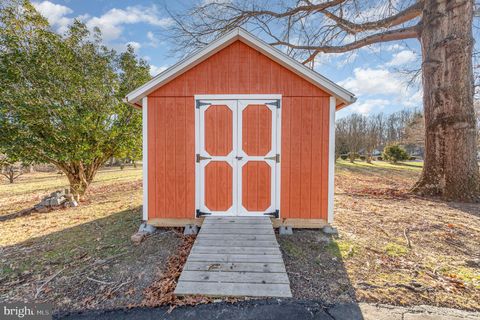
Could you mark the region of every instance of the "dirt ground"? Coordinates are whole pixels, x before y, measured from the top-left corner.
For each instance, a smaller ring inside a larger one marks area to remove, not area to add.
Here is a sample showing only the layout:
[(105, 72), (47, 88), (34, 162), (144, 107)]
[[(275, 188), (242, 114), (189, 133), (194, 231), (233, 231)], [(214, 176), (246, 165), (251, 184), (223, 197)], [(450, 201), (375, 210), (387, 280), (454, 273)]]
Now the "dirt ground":
[(403, 305), (418, 305), (423, 304), (472, 310), (480, 310), (480, 205), (443, 202), (439, 200), (419, 198), (408, 194), (408, 188), (415, 182), (422, 169), (414, 164), (393, 166), (380, 162), (370, 165), (364, 163), (352, 164), (340, 160), (336, 167), (335, 224), (339, 231), (339, 236), (334, 238), (328, 237), (317, 231), (296, 230), (293, 236), (279, 237), (291, 283), (294, 296), (298, 298), (321, 299), (329, 303), (359, 301)]
[[(319, 231), (295, 230), (294, 235), (279, 237), (295, 298), (321, 300), (328, 304), (355, 302), (376, 302), (399, 305), (415, 305), (424, 304), (480, 311), (480, 205), (452, 203), (420, 198), (408, 194), (408, 188), (414, 183), (421, 171), (420, 163), (414, 162), (395, 166), (379, 162), (369, 165), (365, 163), (350, 164), (341, 160), (336, 168), (335, 225), (339, 231), (339, 237), (329, 237)], [(138, 246), (131, 245), (130, 237), (139, 227), (141, 216), (141, 169), (128, 168), (122, 171), (118, 169), (101, 170), (85, 201), (78, 207), (20, 217), (10, 215), (34, 204), (44, 195), (67, 186), (66, 178), (55, 173), (36, 173), (23, 176), (13, 185), (0, 183), (0, 226), (0, 302), (12, 301), (53, 302), (57, 311), (137, 306), (145, 297), (145, 289), (154, 287), (166, 272), (168, 258), (177, 256), (182, 241), (176, 230), (163, 230), (151, 236)]]
[[(126, 169), (122, 171), (117, 169), (100, 172), (88, 195), (88, 201), (83, 201), (79, 207), (59, 210), (44, 214), (36, 213), (29, 216), (11, 218), (0, 222), (0, 301), (53, 302), (56, 310), (73, 310), (122, 307), (140, 304), (143, 298), (143, 289), (149, 286), (162, 270), (168, 257), (174, 252), (181, 241), (176, 230), (162, 230), (152, 235), (137, 247), (130, 242), (130, 237), (138, 228), (141, 218), (141, 169)], [(66, 179), (55, 174), (37, 173), (24, 177), (14, 185), (0, 184), (0, 212), (7, 217), (13, 210), (23, 209), (36, 203), (43, 195), (65, 186)]]

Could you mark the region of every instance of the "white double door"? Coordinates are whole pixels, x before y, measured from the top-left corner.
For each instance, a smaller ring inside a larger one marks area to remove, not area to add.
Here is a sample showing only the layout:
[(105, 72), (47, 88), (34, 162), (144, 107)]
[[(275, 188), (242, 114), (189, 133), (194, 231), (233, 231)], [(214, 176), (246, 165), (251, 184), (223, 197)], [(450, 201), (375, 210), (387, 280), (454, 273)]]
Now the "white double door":
[(197, 130), (198, 137), (196, 149), (197, 173), (197, 191), (199, 214), (235, 215), (256, 215), (275, 212), (278, 207), (277, 203), (279, 190), (277, 178), (279, 171), (279, 157), (277, 150), (278, 141), (277, 128), (279, 121), (279, 100), (197, 100)]

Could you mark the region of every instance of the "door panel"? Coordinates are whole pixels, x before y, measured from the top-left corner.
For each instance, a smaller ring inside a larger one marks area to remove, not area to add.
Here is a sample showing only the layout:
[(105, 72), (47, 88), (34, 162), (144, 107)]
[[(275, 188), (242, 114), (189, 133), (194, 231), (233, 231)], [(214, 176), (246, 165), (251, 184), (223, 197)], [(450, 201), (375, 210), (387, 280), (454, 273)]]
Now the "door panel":
[(262, 104), (258, 105), (250, 104), (242, 111), (242, 148), (244, 152), (250, 156), (264, 156), (271, 150), (272, 130), (272, 112), (266, 105)]
[(238, 198), (238, 214), (261, 214), (275, 211), (276, 151), (276, 131), (277, 109), (275, 105), (277, 101), (273, 100), (239, 100), (238, 105), (238, 127), (241, 132), (238, 133), (239, 140), (238, 149), (240, 160), (238, 164), (238, 177), (239, 181)]
[(200, 178), (197, 185), (199, 209), (204, 213), (235, 215), (256, 215), (276, 211), (276, 185), (278, 168), (277, 145), (277, 106), (278, 100), (251, 100), (203, 100), (197, 101), (197, 112), (199, 140), (197, 154), (197, 168)]
[(249, 161), (242, 167), (242, 203), (247, 211), (265, 211), (270, 207), (271, 201), (271, 167), (263, 161)]
[(228, 162), (222, 161), (210, 161), (205, 168), (205, 206), (211, 211), (227, 211), (233, 206), (233, 168)]
[(199, 197), (200, 195), (199, 207), (202, 212), (210, 213), (229, 214), (235, 214), (237, 205), (236, 193), (237, 177), (236, 163), (237, 145), (237, 100), (212, 101), (202, 100), (200, 104), (199, 112), (199, 153), (197, 157), (197, 164), (200, 170)]
[(233, 134), (233, 111), (225, 105), (211, 105), (205, 112), (205, 148), (208, 154), (215, 156), (227, 156), (232, 150), (233, 146), (233, 142), (232, 138)]

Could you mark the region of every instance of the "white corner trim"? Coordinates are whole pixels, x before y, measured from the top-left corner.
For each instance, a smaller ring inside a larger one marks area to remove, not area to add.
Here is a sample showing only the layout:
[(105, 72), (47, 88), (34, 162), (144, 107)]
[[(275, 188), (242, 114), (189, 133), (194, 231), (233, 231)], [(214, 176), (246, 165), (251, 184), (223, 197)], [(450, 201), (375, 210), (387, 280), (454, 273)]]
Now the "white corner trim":
[(143, 220), (146, 221), (148, 220), (148, 97), (144, 97), (142, 105), (143, 105), (142, 112), (142, 133), (143, 137), (142, 146), (142, 156), (143, 156), (142, 160), (143, 180)]
[(353, 103), (356, 99), (354, 94), (345, 89), (318, 73), (306, 67), (294, 59), (248, 32), (241, 28), (237, 28), (213, 41), (209, 44), (156, 76), (151, 80), (145, 84), (129, 93), (125, 98), (126, 101), (133, 105), (141, 101), (141, 99), (159, 87), (170, 81), (179, 75), (192, 68), (214, 54), (237, 40), (244, 42), (306, 80), (323, 89), (337, 98), (346, 105)]
[(335, 166), (335, 123), (336, 101), (336, 97), (330, 97), (329, 120), (329, 147), (328, 170), (328, 214), (327, 221), (329, 224), (333, 223), (334, 213), (334, 188)]

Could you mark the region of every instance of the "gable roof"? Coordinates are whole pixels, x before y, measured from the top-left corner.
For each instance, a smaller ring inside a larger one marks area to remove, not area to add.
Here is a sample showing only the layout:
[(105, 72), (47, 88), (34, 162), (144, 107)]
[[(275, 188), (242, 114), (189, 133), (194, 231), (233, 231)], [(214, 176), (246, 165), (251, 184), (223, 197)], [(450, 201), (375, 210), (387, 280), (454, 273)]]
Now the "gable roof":
[(337, 109), (342, 108), (356, 101), (355, 95), (318, 73), (308, 68), (294, 59), (255, 36), (241, 28), (236, 28), (185, 58), (159, 74), (143, 85), (129, 93), (125, 98), (125, 101), (135, 106), (142, 106), (142, 98), (149, 94), (200, 63), (229, 45), (238, 40), (243, 42), (260, 52), (294, 73), (329, 93), (337, 99)]

